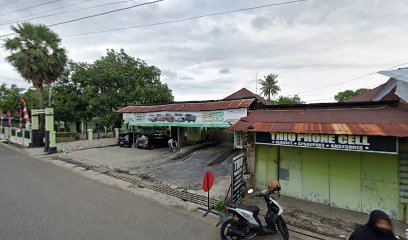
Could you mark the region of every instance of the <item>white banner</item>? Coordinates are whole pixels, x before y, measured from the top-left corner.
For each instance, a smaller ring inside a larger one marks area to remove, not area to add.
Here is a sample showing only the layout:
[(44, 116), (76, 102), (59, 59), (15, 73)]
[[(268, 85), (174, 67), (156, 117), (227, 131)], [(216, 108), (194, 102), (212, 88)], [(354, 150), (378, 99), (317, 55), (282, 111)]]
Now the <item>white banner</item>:
[(231, 109), (215, 111), (208, 111), (186, 112), (175, 112), (171, 111), (167, 112), (134, 113), (123, 113), (123, 117), (124, 121), (130, 125), (137, 126), (181, 126), (204, 127), (224, 127), (224, 128), (232, 126), (235, 123), (241, 118), (247, 116), (247, 108), (241, 108), (239, 109)]

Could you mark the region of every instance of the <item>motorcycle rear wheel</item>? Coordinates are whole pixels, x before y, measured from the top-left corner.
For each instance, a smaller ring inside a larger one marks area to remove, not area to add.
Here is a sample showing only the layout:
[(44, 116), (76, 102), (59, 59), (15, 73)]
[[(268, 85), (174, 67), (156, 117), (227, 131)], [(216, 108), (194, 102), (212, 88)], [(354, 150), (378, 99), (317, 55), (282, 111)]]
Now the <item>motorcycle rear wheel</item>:
[(240, 229), (240, 225), (237, 220), (233, 219), (227, 219), (222, 225), (220, 231), (221, 239), (224, 240), (241, 240), (243, 239), (236, 236), (230, 236), (229, 229), (233, 229), (237, 231)]
[(279, 218), (277, 220), (277, 227), (282, 236), (282, 237), (284, 240), (288, 240), (289, 238), (289, 234), (287, 226), (284, 220), (280, 215)]

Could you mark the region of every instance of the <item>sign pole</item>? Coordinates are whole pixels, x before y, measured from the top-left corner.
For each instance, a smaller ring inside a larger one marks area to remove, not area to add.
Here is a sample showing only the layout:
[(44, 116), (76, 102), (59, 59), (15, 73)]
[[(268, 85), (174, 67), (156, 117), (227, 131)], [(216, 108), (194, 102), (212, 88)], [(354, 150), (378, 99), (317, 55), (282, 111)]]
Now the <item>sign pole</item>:
[(212, 172), (209, 171), (205, 173), (203, 181), (203, 188), (204, 192), (207, 192), (207, 200), (208, 210), (210, 210), (210, 190), (212, 187), (214, 183), (214, 176)]
[[(207, 196), (208, 210), (210, 209), (210, 202), (209, 204), (210, 196), (209, 198), (210, 189), (208, 189)], [(209, 174), (207, 171), (207, 186), (210, 186), (209, 179)]]

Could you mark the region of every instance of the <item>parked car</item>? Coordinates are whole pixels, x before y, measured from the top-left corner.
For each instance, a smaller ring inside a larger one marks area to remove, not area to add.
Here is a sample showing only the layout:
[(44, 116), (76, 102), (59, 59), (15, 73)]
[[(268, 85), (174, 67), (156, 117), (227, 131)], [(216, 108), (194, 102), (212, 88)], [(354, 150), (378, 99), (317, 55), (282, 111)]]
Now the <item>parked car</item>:
[(175, 116), (174, 118), (173, 114), (167, 113), (164, 115), (164, 120), (170, 122), (174, 122)]
[(185, 118), (187, 122), (195, 122), (197, 117), (191, 114), (185, 114)]
[(165, 118), (163, 114), (157, 114), (155, 118), (156, 118), (156, 121), (165, 121)]
[(168, 146), (168, 143), (169, 137), (168, 137), (161, 133), (154, 133), (152, 134), (143, 134), (137, 138), (136, 145), (139, 148), (153, 149), (157, 147), (161, 147)]
[(148, 116), (148, 121), (155, 122), (157, 121), (157, 119), (156, 115), (152, 114)]
[(118, 143), (120, 147), (130, 147), (134, 144), (136, 136), (135, 137), (134, 133), (130, 132), (131, 133), (127, 133), (119, 134)]
[(182, 114), (175, 114), (175, 118), (174, 121), (179, 122), (185, 122), (186, 120), (185, 116)]

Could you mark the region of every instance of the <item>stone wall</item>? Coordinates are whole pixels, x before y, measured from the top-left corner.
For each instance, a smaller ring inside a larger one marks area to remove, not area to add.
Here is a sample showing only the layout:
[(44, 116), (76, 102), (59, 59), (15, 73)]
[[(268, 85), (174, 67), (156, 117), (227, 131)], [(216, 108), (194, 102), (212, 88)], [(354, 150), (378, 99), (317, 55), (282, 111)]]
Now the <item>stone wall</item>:
[(90, 141), (88, 140), (74, 141), (72, 142), (56, 143), (58, 151), (71, 151), (88, 149), (93, 148), (103, 147), (117, 145), (118, 142), (117, 138), (105, 138), (101, 139), (94, 139)]

